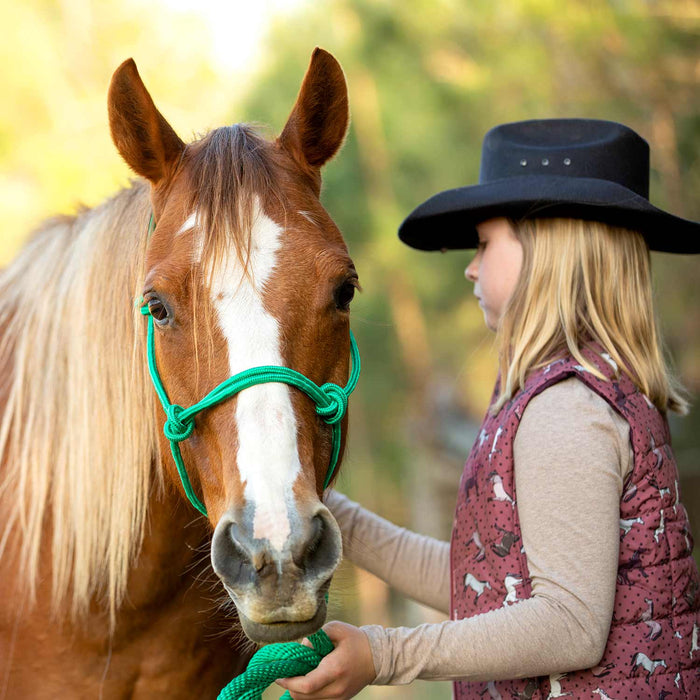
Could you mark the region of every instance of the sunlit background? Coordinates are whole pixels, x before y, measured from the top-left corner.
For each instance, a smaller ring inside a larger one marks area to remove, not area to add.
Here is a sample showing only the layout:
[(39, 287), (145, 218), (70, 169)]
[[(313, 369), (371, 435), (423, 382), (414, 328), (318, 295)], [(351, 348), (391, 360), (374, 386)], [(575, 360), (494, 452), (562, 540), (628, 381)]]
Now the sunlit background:
[[(395, 237), (398, 224), (413, 206), (438, 190), (477, 182), (482, 135), (494, 124), (528, 118), (584, 116), (618, 120), (631, 126), (650, 142), (652, 149), (652, 202), (686, 218), (700, 220), (700, 3), (695, 0), (500, 0), (414, 0), (276, 0), (249, 2), (202, 0), (2, 0), (0, 54), (0, 216), (3, 222), (0, 263), (7, 264), (35, 225), (48, 215), (94, 205), (128, 182), (130, 175), (109, 140), (105, 94), (113, 70), (132, 56), (159, 108), (185, 141), (226, 122), (253, 121), (270, 125), (273, 134), (282, 128), (315, 45), (331, 51), (345, 68), (353, 123), (343, 151), (325, 170), (323, 201), (345, 235), (365, 289), (353, 305), (353, 327), (363, 355), (363, 377), (352, 399), (349, 450), (338, 487), (382, 515), (426, 533), (447, 539), (460, 471), (496, 377), (492, 341), (462, 273), (470, 254), (423, 254), (404, 248)], [(660, 317), (671, 357), (695, 401), (700, 387), (700, 331), (698, 258), (653, 254)], [(358, 624), (410, 625), (441, 619), (438, 614), (406, 601), (371, 576), (344, 563), (331, 590), (331, 615)], [(700, 409), (671, 424), (683, 490), (696, 536), (700, 534)], [(449, 683), (418, 683), (408, 688), (369, 688), (366, 698), (448, 698)]]

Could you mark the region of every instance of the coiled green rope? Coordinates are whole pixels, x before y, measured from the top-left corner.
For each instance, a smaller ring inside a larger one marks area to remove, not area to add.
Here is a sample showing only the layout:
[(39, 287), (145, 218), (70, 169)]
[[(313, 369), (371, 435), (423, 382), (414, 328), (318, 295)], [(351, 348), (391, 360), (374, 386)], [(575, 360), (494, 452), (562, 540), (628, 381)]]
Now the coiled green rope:
[[(263, 691), (277, 679), (304, 675), (316, 668), (324, 656), (330, 653), (334, 647), (328, 636), (322, 629), (308, 637), (314, 648), (297, 643), (285, 643), (271, 644), (262, 648), (253, 656), (245, 672), (238, 676), (221, 691), (216, 700), (261, 700)], [(279, 700), (292, 700), (287, 690)]]

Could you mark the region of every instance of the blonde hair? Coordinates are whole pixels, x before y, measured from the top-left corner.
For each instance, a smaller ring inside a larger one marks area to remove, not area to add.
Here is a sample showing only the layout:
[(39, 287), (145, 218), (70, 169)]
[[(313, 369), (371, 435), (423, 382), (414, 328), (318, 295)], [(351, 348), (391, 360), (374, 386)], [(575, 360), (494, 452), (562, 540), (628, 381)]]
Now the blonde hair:
[(112, 622), (125, 591), (129, 569), (142, 541), (149, 495), (160, 482), (151, 465), (159, 462), (154, 395), (147, 376), (143, 320), (134, 303), (141, 292), (150, 206), (147, 187), (141, 182), (93, 210), (47, 222), (0, 277), (0, 323), (3, 327), (0, 355), (6, 404), (0, 420), (2, 523), (0, 527), (0, 557), (7, 554), (9, 541), (19, 542), (18, 577), (31, 604), (36, 600), (38, 584), (50, 572), (53, 613), (68, 599), (73, 617), (85, 612), (93, 595), (107, 602)]
[(524, 384), (528, 373), (569, 353), (583, 366), (597, 377), (606, 379), (582, 354), (582, 348), (593, 340), (601, 345), (618, 366), (661, 411), (687, 412), (688, 404), (681, 386), (674, 377), (663, 355), (653, 304), (649, 250), (641, 234), (635, 231), (598, 222), (573, 219), (554, 218), (511, 221), (513, 229), (523, 248), (523, 264), (515, 289), (504, 311), (497, 331), (500, 371), (500, 394), (492, 409), (497, 412)]

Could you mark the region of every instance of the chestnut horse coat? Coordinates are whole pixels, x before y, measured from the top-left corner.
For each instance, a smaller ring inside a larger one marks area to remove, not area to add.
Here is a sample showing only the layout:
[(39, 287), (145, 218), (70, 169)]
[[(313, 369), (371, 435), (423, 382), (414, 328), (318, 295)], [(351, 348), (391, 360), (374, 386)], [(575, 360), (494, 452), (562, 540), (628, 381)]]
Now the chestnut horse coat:
[[(512, 445), (522, 416), (530, 399), (555, 383), (574, 375), (605, 400), (629, 422), (634, 461), (620, 503), (620, 544), (617, 583), (611, 628), (604, 654), (597, 668), (571, 672), (559, 677), (560, 688), (554, 688), (547, 677), (485, 683), (456, 682), (453, 693), (458, 700), (487, 697), (547, 699), (554, 690), (556, 697), (633, 699), (648, 698), (700, 698), (700, 650), (697, 643), (700, 626), (699, 573), (691, 554), (693, 545), (686, 509), (680, 502), (677, 466), (671, 449), (668, 422), (623, 372), (619, 374), (599, 353), (587, 348), (583, 353), (610, 381), (600, 380), (569, 356), (532, 373), (521, 390), (495, 416), (488, 412), (482, 426), (482, 439), (476, 442), (466, 462), (459, 489), (451, 545), (451, 619), (461, 619), (514, 604), (532, 596), (527, 554), (521, 547), (499, 548), (504, 531), (513, 533), (516, 542), (521, 541), (517, 503), (494, 498), (494, 487), (503, 488), (516, 502)], [(486, 555), (478, 562), (474, 557), (473, 533), (478, 532)]]

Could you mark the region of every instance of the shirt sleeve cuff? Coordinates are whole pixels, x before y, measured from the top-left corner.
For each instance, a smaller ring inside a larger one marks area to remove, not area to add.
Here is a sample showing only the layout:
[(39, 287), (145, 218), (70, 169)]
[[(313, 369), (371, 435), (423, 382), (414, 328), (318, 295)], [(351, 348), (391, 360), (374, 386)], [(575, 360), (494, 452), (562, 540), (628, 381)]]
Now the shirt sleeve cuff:
[(359, 628), (366, 636), (369, 642), (376, 675), (375, 679), (372, 681), (372, 685), (386, 685), (390, 683), (392, 674), (391, 661), (391, 654), (386, 650), (387, 644), (386, 629), (379, 625), (367, 625)]

